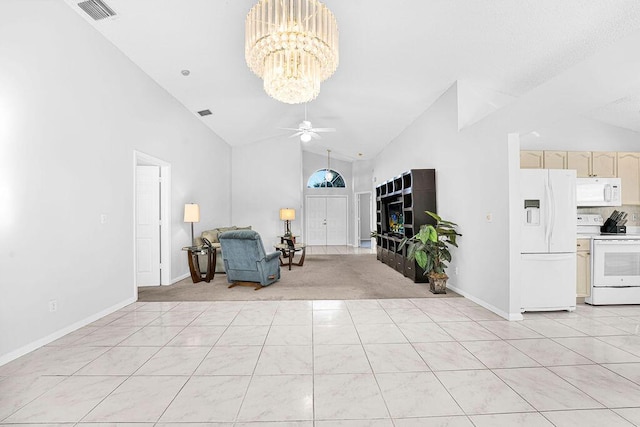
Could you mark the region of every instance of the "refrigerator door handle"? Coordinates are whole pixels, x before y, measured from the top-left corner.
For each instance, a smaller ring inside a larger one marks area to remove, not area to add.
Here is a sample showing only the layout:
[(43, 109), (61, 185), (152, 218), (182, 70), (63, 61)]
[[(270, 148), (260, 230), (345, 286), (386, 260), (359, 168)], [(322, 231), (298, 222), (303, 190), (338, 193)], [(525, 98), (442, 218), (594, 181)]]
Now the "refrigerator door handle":
[(548, 184), (549, 196), (549, 209), (551, 213), (549, 220), (549, 225), (548, 242), (551, 248), (551, 238), (553, 235), (555, 227), (556, 217), (555, 194), (554, 196), (553, 185)]
[(546, 203), (545, 210), (545, 214), (546, 218), (545, 223), (545, 242), (548, 248), (549, 248), (551, 232), (551, 190), (548, 178), (545, 181), (545, 199)]

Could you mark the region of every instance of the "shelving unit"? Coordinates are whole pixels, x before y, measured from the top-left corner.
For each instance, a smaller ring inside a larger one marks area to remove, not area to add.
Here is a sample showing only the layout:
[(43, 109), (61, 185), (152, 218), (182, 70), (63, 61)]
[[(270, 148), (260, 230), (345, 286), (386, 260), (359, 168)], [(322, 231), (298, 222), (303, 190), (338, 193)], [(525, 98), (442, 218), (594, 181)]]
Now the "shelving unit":
[[(435, 169), (412, 169), (379, 185), (376, 189), (376, 214), (377, 246), (377, 259), (395, 269), (415, 282), (426, 282), (427, 278), (421, 268), (413, 261), (407, 260), (407, 246), (399, 249), (403, 236), (412, 237), (419, 232), (421, 226), (425, 224), (434, 223), (431, 217), (427, 215), (425, 211), (436, 212), (436, 200)], [(389, 205), (402, 204), (403, 226), (399, 233), (390, 230), (387, 221)]]

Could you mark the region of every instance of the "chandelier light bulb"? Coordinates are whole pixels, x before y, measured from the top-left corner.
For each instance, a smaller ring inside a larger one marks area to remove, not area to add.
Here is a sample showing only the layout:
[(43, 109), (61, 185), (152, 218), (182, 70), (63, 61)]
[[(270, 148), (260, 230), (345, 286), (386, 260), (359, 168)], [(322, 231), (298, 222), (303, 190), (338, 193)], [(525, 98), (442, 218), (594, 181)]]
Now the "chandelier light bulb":
[(300, 137), (300, 139), (301, 141), (306, 143), (310, 142), (312, 138), (310, 134), (308, 133), (303, 133)]

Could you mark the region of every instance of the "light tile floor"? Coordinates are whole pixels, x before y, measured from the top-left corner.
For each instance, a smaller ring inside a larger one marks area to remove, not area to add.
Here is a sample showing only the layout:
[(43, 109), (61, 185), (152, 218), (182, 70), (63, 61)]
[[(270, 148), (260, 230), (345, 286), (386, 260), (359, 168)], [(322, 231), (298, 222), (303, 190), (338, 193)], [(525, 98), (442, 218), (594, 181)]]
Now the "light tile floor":
[(527, 313), (523, 322), (507, 322), (464, 298), (424, 299), (337, 301), (290, 301), (135, 303), (27, 355), (0, 367), (0, 424), (41, 424), (137, 423), (136, 426), (197, 427), (194, 423), (207, 423), (208, 427), (465, 426), (640, 426), (640, 306), (578, 307), (577, 312)]

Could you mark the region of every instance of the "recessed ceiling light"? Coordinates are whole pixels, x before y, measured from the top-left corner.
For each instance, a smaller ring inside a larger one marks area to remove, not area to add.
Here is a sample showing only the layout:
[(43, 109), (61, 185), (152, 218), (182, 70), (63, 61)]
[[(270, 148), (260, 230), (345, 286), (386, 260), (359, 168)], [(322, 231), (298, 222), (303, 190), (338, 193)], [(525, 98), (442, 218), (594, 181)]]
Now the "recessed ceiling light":
[(184, 69), (186, 70), (182, 70), (181, 73), (184, 76), (189, 76), (190, 74), (190, 70)]
[(209, 109), (205, 109), (197, 112), (200, 116), (204, 117), (205, 116), (212, 115), (212, 113)]

